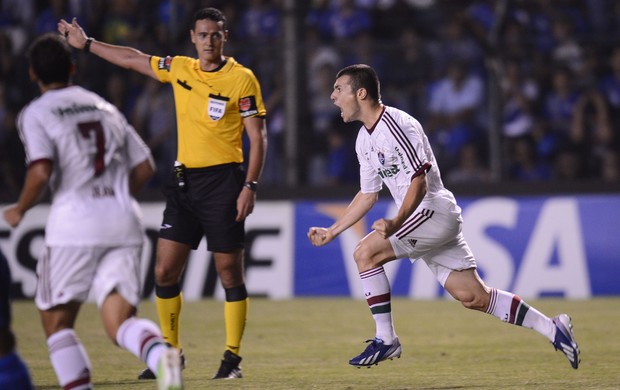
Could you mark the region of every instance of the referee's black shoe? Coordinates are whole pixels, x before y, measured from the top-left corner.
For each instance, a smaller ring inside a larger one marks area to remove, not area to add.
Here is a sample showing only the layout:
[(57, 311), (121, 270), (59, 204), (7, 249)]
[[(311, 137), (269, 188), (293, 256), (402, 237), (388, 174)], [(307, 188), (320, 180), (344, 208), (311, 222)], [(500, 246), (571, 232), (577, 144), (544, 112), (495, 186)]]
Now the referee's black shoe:
[[(138, 375), (138, 379), (141, 380), (154, 380), (156, 379), (156, 375), (147, 367)], [(182, 369), (185, 369), (185, 358), (184, 354), (182, 350), (181, 349), (179, 355), (181, 360), (180, 364)]]
[(221, 365), (216, 373), (211, 379), (238, 379), (243, 377), (241, 369), (239, 365), (242, 359), (241, 357), (228, 350), (226, 350), (221, 361)]

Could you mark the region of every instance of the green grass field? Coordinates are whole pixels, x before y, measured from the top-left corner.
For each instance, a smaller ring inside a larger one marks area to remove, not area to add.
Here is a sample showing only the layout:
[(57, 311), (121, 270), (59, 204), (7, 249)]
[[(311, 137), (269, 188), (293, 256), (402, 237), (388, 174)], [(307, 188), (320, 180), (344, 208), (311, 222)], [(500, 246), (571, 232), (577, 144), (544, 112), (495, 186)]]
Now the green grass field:
[[(403, 357), (369, 368), (356, 369), (348, 365), (348, 359), (365, 348), (364, 340), (374, 335), (374, 325), (365, 302), (347, 299), (299, 299), (287, 301), (253, 299), (241, 354), (244, 379), (228, 381), (211, 381), (211, 377), (217, 369), (224, 346), (223, 313), (222, 302), (211, 300), (185, 303), (181, 326), (187, 365), (184, 375), (186, 389), (390, 389), (620, 389), (620, 297), (578, 301), (551, 299), (528, 302), (550, 316), (565, 311), (572, 316), (577, 340), (580, 345), (582, 361), (579, 370), (573, 370), (564, 356), (545, 339), (533, 331), (505, 324), (488, 315), (466, 310), (454, 301), (417, 301), (394, 299), (393, 309), (397, 332), (403, 345)], [(95, 305), (88, 304), (81, 311), (77, 330), (91, 357), (95, 386), (99, 389), (156, 389), (155, 382), (135, 379), (144, 366), (137, 358), (112, 344), (105, 338)], [(36, 309), (31, 301), (17, 301), (13, 307), (13, 327), (18, 339), (18, 350), (29, 366), (37, 389), (57, 389), (56, 379), (48, 359), (46, 346)], [(156, 319), (154, 302), (142, 302), (140, 316)]]

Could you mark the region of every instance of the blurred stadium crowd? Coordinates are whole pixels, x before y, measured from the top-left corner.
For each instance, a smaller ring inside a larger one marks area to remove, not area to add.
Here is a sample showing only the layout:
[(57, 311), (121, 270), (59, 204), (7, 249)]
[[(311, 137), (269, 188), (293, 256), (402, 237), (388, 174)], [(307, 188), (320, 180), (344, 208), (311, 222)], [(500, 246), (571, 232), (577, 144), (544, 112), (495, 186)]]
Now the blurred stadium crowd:
[[(252, 69), (260, 79), (267, 108), (270, 146), (263, 182), (284, 186), (286, 136), (293, 130), (286, 128), (284, 53), (284, 19), (292, 16), (301, 33), (297, 47), (302, 55), (298, 103), (299, 183), (312, 186), (357, 183), (357, 168), (353, 148), (357, 125), (345, 125), (329, 99), (336, 71), (352, 63), (370, 63), (380, 75), (384, 103), (406, 110), (421, 122), (431, 140), (446, 183), (589, 181), (616, 183), (620, 180), (620, 1), (610, 0), (332, 0), (294, 1), (294, 13), (285, 12), (284, 0), (204, 1), (184, 0), (1, 0), (0, 19), (0, 195), (15, 199), (24, 177), (24, 157), (14, 121), (19, 111), (38, 91), (29, 81), (25, 51), (33, 36), (56, 29), (57, 20), (76, 16), (89, 35), (112, 44), (128, 45), (156, 55), (196, 55), (188, 35), (194, 10), (210, 5), (223, 9), (229, 20), (230, 39), (224, 51)], [(123, 111), (154, 152), (160, 173), (149, 185), (158, 188), (173, 162), (176, 150), (174, 107), (170, 88), (138, 74), (109, 65), (95, 56), (76, 53), (79, 71), (74, 81), (101, 94)], [(499, 135), (500, 176), (492, 175), (489, 141), (495, 118)], [(496, 6), (506, 4), (505, 18), (497, 18)], [(489, 93), (496, 84), (496, 104), (490, 104)]]

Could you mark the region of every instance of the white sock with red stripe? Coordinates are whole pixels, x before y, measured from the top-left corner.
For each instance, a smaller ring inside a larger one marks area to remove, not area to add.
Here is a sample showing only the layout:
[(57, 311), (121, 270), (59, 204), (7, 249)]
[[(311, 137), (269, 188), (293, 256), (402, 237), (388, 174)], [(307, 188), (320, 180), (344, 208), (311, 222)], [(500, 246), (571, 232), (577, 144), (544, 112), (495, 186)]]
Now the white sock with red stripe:
[(149, 368), (154, 373), (156, 373), (159, 360), (164, 351), (168, 348), (157, 325), (151, 321), (146, 319), (131, 317), (122, 323), (116, 335), (116, 339), (119, 346), (127, 350), (142, 360)]
[(512, 293), (492, 288), (490, 293), (491, 297), (489, 305), (486, 312), (496, 317), (505, 322), (535, 330), (553, 342), (555, 333), (555, 326), (552, 320), (534, 308), (530, 306), (518, 296)]
[(59, 383), (64, 390), (84, 390), (92, 388), (91, 377), (92, 370), (88, 355), (86, 351), (74, 330), (67, 328), (59, 331), (53, 334), (47, 339), (47, 343), (50, 360), (56, 374)]
[(396, 337), (393, 325), (391, 310), (391, 294), (389, 281), (383, 267), (379, 267), (360, 273), (360, 277), (364, 294), (376, 325), (376, 337), (382, 339), (386, 345), (392, 344)]

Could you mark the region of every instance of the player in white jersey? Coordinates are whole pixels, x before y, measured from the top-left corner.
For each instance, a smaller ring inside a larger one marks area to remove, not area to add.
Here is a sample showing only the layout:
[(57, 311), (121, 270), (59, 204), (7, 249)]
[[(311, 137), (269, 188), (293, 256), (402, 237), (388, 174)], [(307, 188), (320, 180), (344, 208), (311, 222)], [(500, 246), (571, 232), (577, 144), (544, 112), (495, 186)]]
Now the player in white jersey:
[(361, 188), (344, 213), (329, 228), (311, 227), (307, 235), (314, 246), (326, 245), (366, 215), (377, 201), (379, 192), (385, 183), (399, 208), (394, 218), (381, 218), (372, 224), (373, 231), (360, 241), (354, 252), (354, 259), (358, 268), (364, 293), (376, 325), (376, 334), (363, 352), (349, 361), (352, 366), (371, 366), (384, 360), (400, 357), (402, 348), (394, 328), (391, 312), (391, 288), (382, 265), (399, 258), (423, 259), (444, 289), (467, 308), (488, 313), (506, 322), (535, 330), (550, 340), (554, 347), (562, 351), (576, 370), (579, 364), (579, 349), (573, 335), (569, 316), (565, 314), (550, 318), (529, 305), (515, 294), (486, 286), (477, 273), (475, 259), (461, 232), (462, 219), (461, 212), (452, 193), (444, 187), (432, 149), (419, 122), (405, 112), (381, 103), (379, 81), (375, 72), (370, 66), (358, 64), (343, 68), (337, 75), (331, 99), (341, 110), (341, 116), (345, 122), (358, 121), (362, 123), (356, 142), (356, 150), (360, 166)]
[(25, 148), (28, 168), (24, 186), (17, 203), (4, 210), (4, 218), (13, 228), (19, 224), (27, 211), (35, 205), (49, 185), (53, 197), (46, 228), (45, 247), (37, 265), (38, 278), (35, 301), (40, 312), (51, 361), (61, 387), (65, 389), (92, 389), (91, 362), (74, 329), (74, 325), (81, 305), (92, 291), (100, 311), (105, 330), (112, 341), (141, 359), (158, 374), (160, 389), (182, 389), (179, 352), (165, 343), (156, 324), (149, 320), (134, 317), (140, 297), (140, 283), (139, 274), (143, 233), (137, 205), (133, 196), (154, 173), (152, 158), (149, 150), (120, 112), (101, 97), (78, 86), (69, 85), (74, 66), (65, 38), (55, 34), (45, 34), (34, 41), (29, 50), (30, 74), (39, 87), (42, 94), (23, 109), (18, 119), (18, 128)]

